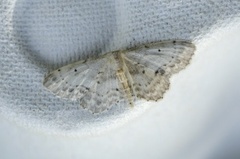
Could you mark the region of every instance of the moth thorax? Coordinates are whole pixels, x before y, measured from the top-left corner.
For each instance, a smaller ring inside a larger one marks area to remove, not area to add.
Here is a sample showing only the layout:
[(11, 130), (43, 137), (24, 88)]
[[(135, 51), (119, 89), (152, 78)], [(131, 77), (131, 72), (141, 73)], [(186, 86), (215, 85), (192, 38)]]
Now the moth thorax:
[(124, 73), (123, 69), (120, 69), (117, 71), (117, 75), (120, 82), (123, 83), (127, 81), (127, 79)]

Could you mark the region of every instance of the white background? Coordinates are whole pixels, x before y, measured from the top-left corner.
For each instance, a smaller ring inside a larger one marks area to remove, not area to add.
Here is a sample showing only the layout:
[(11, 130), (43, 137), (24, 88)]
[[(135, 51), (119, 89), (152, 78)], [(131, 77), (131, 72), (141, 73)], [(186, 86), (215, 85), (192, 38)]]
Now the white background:
[(44, 158), (49, 159), (56, 158), (60, 159), (73, 158), (109, 158), (134, 158), (143, 159), (147, 158), (156, 159), (163, 158), (180, 159), (178, 158), (190, 159), (239, 158), (240, 128), (240, 119), (239, 115), (240, 109), (240, 87), (239, 83), (240, 75), (240, 32), (238, 26), (229, 30), (227, 27), (221, 35), (215, 32), (201, 42), (197, 43), (197, 51), (189, 67), (171, 79), (172, 83), (171, 88), (161, 103), (153, 103), (153, 107), (142, 115), (132, 120), (120, 127), (97, 136), (68, 137), (52, 135), (47, 135), (43, 133), (34, 131), (18, 126), (14, 123), (0, 117), (0, 159), (10, 159), (17, 158), (21, 159), (28, 158), (40, 159)]
[[(240, 128), (239, 122), (240, 88), (239, 82), (240, 72), (240, 56), (239, 51), (240, 37), (239, 24), (240, 2), (236, 0), (227, 1), (189, 0), (182, 1), (176, 0), (151, 0), (147, 1), (129, 0), (81, 0), (43, 0), (39, 1), (21, 0), (0, 0), (0, 111), (0, 159), (31, 158), (58, 158), (62, 159), (71, 158), (121, 158), (182, 159), (230, 159), (239, 158)], [(94, 55), (156, 41), (169, 39), (180, 39), (193, 40), (197, 50), (190, 64), (187, 68), (171, 78), (171, 85), (163, 100), (134, 107), (131, 111), (121, 112), (115, 116), (115, 111), (109, 111), (105, 115), (96, 117), (81, 109), (77, 103), (57, 98), (45, 89), (42, 84), (43, 76), (51, 69), (79, 59)]]

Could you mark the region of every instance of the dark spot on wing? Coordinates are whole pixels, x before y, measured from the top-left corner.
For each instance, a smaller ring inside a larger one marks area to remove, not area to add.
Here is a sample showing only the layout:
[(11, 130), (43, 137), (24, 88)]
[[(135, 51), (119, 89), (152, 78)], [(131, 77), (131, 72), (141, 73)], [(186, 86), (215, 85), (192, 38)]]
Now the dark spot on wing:
[(74, 91), (74, 89), (72, 88), (70, 89), (69, 90), (70, 93)]
[(97, 81), (98, 84), (100, 84), (100, 81)]
[(165, 70), (164, 70), (161, 68), (159, 68), (159, 69), (155, 71), (155, 75), (157, 75), (159, 72), (161, 75), (165, 74)]
[(56, 81), (57, 77), (53, 77), (52, 80), (52, 81)]
[(143, 70), (142, 73), (145, 74), (145, 70)]
[(77, 69), (73, 70), (76, 72), (77, 72)]
[(90, 88), (86, 87), (86, 90), (90, 90)]
[(119, 91), (118, 87), (117, 89), (116, 87), (116, 91)]
[(165, 74), (165, 70), (161, 69), (160, 70), (161, 75)]
[(173, 44), (176, 44), (176, 41), (174, 39)]
[(58, 69), (58, 71), (61, 71), (61, 69)]
[(159, 50), (158, 48), (158, 52), (161, 52), (160, 48)]

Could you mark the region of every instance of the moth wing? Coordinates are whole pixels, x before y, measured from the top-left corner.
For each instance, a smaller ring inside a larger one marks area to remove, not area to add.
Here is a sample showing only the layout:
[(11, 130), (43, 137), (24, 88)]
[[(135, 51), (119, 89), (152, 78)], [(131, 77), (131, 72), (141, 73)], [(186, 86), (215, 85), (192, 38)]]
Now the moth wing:
[(81, 61), (71, 64), (62, 67), (48, 74), (45, 79), (43, 83), (45, 87), (58, 96), (62, 98), (66, 98), (80, 101), (80, 105), (84, 108), (88, 110), (93, 113), (99, 113), (111, 108), (112, 106), (117, 104), (125, 100), (123, 91), (119, 84), (116, 74), (117, 70), (117, 64), (111, 52), (102, 57), (97, 59), (93, 59), (86, 61)]
[(127, 67), (132, 78), (134, 91), (137, 97), (143, 98), (147, 100), (153, 100), (157, 101), (157, 100), (162, 98), (164, 93), (169, 87), (169, 79), (171, 75), (178, 72), (186, 67), (189, 63), (191, 58), (194, 53), (195, 49), (195, 45), (186, 41), (182, 41), (164, 41), (156, 43), (145, 45), (138, 48), (132, 50), (123, 54), (124, 60)]

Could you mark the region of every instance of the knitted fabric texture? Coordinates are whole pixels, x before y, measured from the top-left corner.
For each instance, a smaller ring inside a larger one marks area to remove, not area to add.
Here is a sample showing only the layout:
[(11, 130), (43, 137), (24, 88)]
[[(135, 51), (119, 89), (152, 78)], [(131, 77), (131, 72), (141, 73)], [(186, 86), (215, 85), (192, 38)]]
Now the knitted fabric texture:
[(143, 113), (149, 106), (141, 107), (141, 104), (137, 105), (135, 109), (127, 110), (116, 108), (99, 115), (93, 115), (80, 107), (78, 102), (71, 101), (58, 98), (45, 89), (42, 83), (44, 76), (47, 72), (69, 63), (92, 56), (103, 54), (110, 51), (129, 48), (137, 45), (161, 40), (178, 39), (184, 39), (196, 42), (206, 35), (212, 30), (226, 26), (237, 18), (240, 12), (240, 2), (236, 0), (227, 1), (223, 0), (216, 1), (198, 0), (187, 0), (183, 1), (175, 0), (153, 0), (145, 1), (125, 0), (121, 1), (105, 0), (72, 1), (56, 0), (26, 1), (28, 0), (0, 0), (0, 50), (1, 54), (0, 59), (0, 109), (1, 115), (24, 126), (52, 133), (77, 134), (95, 133), (109, 128), (110, 125), (116, 126)]

